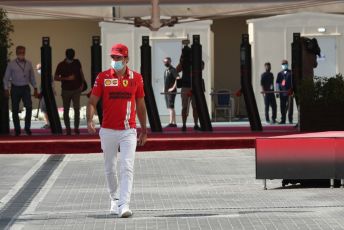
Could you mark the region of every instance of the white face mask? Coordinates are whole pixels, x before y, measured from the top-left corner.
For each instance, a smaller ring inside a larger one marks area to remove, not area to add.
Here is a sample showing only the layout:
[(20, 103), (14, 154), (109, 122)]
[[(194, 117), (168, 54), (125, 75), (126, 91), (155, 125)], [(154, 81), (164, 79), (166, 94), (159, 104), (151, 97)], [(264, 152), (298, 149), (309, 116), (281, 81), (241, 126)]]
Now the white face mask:
[(123, 61), (116, 61), (112, 60), (111, 63), (111, 67), (117, 71), (118, 71), (122, 70), (125, 66), (123, 63)]

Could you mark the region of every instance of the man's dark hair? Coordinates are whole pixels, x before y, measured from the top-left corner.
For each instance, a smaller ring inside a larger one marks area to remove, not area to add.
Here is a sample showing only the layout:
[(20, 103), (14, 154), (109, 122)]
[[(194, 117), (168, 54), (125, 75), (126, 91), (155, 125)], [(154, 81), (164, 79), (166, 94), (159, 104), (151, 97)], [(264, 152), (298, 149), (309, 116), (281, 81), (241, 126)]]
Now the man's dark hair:
[(75, 55), (75, 53), (74, 49), (70, 48), (65, 50), (67, 51), (65, 53), (67, 58), (71, 60), (74, 59)]
[(16, 47), (16, 54), (20, 53), (18, 52), (20, 51), (24, 51), (27, 49), (23, 46), (20, 45)]
[(263, 65), (266, 66), (271, 66), (271, 63), (269, 62), (267, 62)]

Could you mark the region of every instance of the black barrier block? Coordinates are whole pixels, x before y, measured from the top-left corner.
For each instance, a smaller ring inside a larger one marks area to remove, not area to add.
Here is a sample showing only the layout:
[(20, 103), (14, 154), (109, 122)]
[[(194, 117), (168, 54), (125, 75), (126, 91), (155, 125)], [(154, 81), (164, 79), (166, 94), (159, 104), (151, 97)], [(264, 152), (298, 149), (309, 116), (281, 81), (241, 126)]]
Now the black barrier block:
[(42, 93), (46, 106), (48, 116), (51, 130), (52, 134), (62, 134), (62, 129), (61, 122), (59, 117), (56, 103), (54, 94), (52, 88), (52, 50), (50, 44), (50, 37), (42, 37), (41, 58), (41, 81)]
[(0, 96), (0, 134), (1, 134), (5, 135), (10, 133), (9, 120), (9, 98), (5, 97), (4, 95), (4, 91), (3, 80), (5, 73), (7, 65), (7, 58), (8, 52), (7, 47), (0, 46)]
[(241, 89), (244, 96), (245, 103), (248, 114), (249, 119), (252, 132), (253, 131), (262, 131), (262, 126), (260, 118), (258, 111), (257, 105), (252, 85), (252, 69), (251, 58), (252, 60), (251, 53), (251, 46), (249, 43), (249, 38), (248, 34), (242, 34), (242, 42), (240, 48), (240, 57), (241, 79)]
[[(98, 36), (94, 36), (92, 37), (91, 56), (91, 87), (93, 87), (95, 81), (98, 75), (102, 70), (102, 54), (100, 42), (100, 37)], [(103, 99), (100, 99), (97, 104), (97, 112), (99, 120), (99, 123), (102, 124), (103, 115), (102, 100)]]
[(152, 132), (162, 132), (162, 128), (160, 119), (156, 103), (152, 86), (152, 81), (151, 52), (151, 48), (149, 44), (149, 37), (147, 36), (143, 36), (142, 38), (141, 55), (141, 73), (143, 78), (144, 84), (145, 99), (145, 103), (147, 108), (148, 119), (150, 124), (150, 127)]
[(194, 97), (196, 103), (196, 107), (202, 131), (212, 131), (212, 127), (208, 109), (202, 85), (202, 69), (201, 65), (202, 61), (202, 47), (200, 43), (200, 36), (198, 35), (193, 35), (193, 43), (191, 47), (192, 53), (192, 93)]

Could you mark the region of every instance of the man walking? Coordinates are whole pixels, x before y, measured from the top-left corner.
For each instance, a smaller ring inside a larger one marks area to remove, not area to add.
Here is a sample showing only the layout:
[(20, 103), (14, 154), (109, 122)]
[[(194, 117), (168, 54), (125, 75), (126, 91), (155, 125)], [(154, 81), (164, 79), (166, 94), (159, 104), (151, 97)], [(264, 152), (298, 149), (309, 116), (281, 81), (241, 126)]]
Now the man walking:
[(163, 61), (166, 68), (164, 72), (164, 89), (165, 95), (166, 105), (169, 111), (169, 121), (170, 121), (167, 127), (177, 127), (176, 123), (176, 119), (175, 106), (174, 108), (176, 95), (177, 90), (176, 83), (177, 78), (179, 78), (178, 74), (175, 68), (172, 66), (170, 57), (166, 57)]
[(76, 135), (80, 134), (79, 128), (80, 118), (80, 98), (83, 86), (85, 80), (80, 61), (78, 59), (74, 59), (75, 55), (75, 51), (72, 49), (67, 49), (65, 53), (66, 57), (63, 61), (59, 63), (56, 69), (54, 80), (57, 81), (61, 81), (62, 94), (64, 112), (63, 115), (67, 135), (71, 135), (69, 112), (71, 102), (73, 102), (74, 114), (74, 131)]
[(33, 69), (31, 62), (25, 59), (26, 48), (23, 46), (16, 46), (16, 59), (8, 63), (3, 81), (4, 87), (5, 97), (9, 97), (11, 94), (12, 108), (12, 114), (13, 122), (15, 130), (15, 135), (18, 136), (21, 134), (21, 130), (19, 116), (19, 104), (22, 99), (25, 109), (26, 107), (25, 126), (25, 131), (27, 135), (31, 135), (31, 123), (32, 109), (31, 90), (29, 84), (34, 88), (34, 94), (35, 98), (38, 98), (38, 94), (35, 77)]
[[(101, 141), (101, 145), (104, 155), (105, 172), (111, 201), (110, 212), (124, 218), (132, 216), (132, 212), (129, 208), (130, 198), (132, 189), (134, 164), (137, 143), (140, 147), (145, 144), (147, 138), (146, 121), (146, 109), (144, 99), (143, 79), (141, 75), (129, 69), (127, 65), (129, 59), (128, 54), (128, 48), (122, 44), (115, 44), (111, 50), (111, 68), (99, 74), (94, 84), (87, 108), (87, 119), (88, 131), (91, 133), (96, 133), (95, 126), (92, 120), (96, 110), (96, 106), (100, 98), (102, 98), (103, 106), (103, 120), (101, 129), (99, 133)], [(120, 146), (120, 169), (119, 186), (117, 182), (116, 167), (117, 154)], [(137, 141), (136, 122), (136, 113), (141, 125), (141, 132)]]

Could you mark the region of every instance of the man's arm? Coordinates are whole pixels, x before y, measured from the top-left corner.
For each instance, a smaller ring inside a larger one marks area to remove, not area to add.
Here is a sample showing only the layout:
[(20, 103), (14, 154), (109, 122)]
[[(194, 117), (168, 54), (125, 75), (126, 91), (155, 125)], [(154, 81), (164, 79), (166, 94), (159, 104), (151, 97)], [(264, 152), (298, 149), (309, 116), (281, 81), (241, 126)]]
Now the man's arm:
[(74, 80), (75, 78), (75, 76), (73, 74), (69, 76), (65, 77), (62, 77), (61, 68), (60, 63), (57, 67), (56, 72), (55, 70), (54, 80), (57, 81), (67, 81)]
[(146, 117), (146, 108), (145, 104), (144, 97), (140, 97), (142, 98), (136, 98), (136, 106), (137, 114), (141, 127), (141, 132), (139, 136), (138, 144), (139, 146), (143, 146), (146, 142), (147, 140), (147, 136)]
[(55, 75), (54, 80), (57, 81), (70, 81), (75, 79), (75, 75), (72, 74), (72, 75), (65, 77), (60, 76), (62, 75)]
[(82, 90), (84, 86), (84, 82), (86, 81), (84, 75), (84, 74), (82, 70), (82, 68), (80, 68), (80, 72), (81, 80), (82, 83), (80, 89)]
[(182, 66), (180, 62), (176, 67), (177, 74), (178, 73), (182, 71)]
[(89, 98), (88, 104), (87, 105), (87, 109), (86, 113), (87, 121), (88, 132), (92, 134), (96, 133), (95, 125), (93, 121), (93, 117), (95, 113), (97, 104), (100, 98), (94, 95), (91, 95)]
[(174, 80), (174, 85), (167, 91), (171, 92), (175, 90), (177, 86), (177, 79), (179, 79), (180, 78), (176, 70), (177, 69), (173, 69), (172, 72), (175, 82)]
[(11, 73), (10, 66), (10, 62), (7, 66), (5, 73), (5, 75), (3, 79), (4, 92), (4, 96), (7, 97), (9, 97), (10, 93), (9, 92), (9, 81)]

